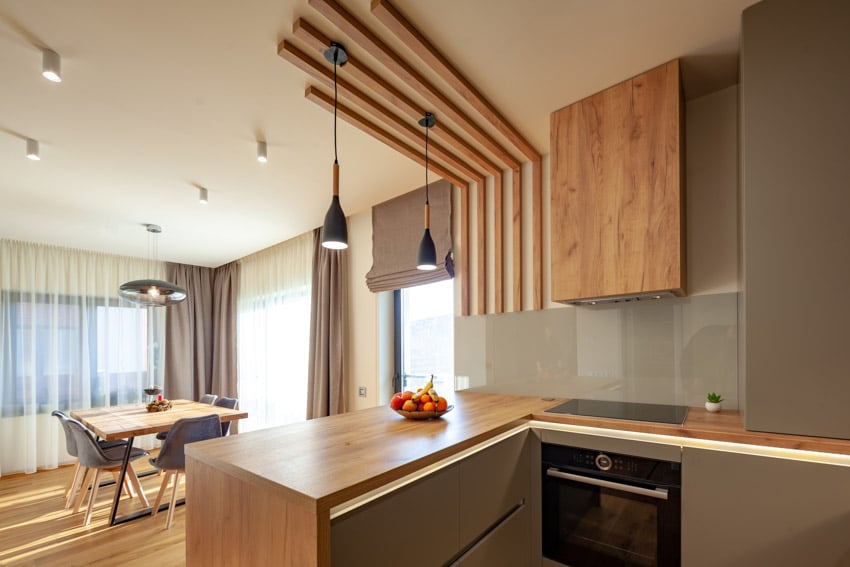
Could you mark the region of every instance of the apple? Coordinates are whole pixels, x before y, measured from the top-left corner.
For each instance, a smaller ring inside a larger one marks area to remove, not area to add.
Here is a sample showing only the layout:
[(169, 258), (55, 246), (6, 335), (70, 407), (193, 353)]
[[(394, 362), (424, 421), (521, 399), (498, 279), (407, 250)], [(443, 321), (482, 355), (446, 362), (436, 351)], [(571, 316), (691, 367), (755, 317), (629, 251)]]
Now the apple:
[(414, 395), (413, 392), (409, 391), (404, 391), (402, 394), (403, 400), (408, 400), (412, 399), (413, 395)]
[(406, 400), (405, 400), (403, 404), (401, 409), (404, 411), (416, 411), (417, 409), (417, 404), (411, 400), (410, 399)]
[(390, 407), (394, 410), (401, 409), (405, 401), (402, 393), (395, 393), (392, 398), (390, 403)]

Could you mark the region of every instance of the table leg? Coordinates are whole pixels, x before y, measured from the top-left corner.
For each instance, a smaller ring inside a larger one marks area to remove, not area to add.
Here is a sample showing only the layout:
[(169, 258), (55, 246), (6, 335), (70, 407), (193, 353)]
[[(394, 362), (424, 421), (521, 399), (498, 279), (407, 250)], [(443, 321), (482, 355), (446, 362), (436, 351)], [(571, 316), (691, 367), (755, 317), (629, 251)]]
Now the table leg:
[(116, 525), (116, 517), (120, 499), (123, 488), (134, 440), (134, 437), (128, 437), (127, 443), (118, 479), (113, 502), (113, 505), (110, 516), (110, 525)]

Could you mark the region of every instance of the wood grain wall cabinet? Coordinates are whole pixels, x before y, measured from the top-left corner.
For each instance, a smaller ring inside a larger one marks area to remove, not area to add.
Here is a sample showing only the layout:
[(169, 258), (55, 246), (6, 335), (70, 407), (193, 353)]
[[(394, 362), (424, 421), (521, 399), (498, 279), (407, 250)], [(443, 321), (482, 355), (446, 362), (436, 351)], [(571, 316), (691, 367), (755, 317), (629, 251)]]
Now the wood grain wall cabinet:
[(551, 114), (551, 287), (553, 301), (572, 302), (594, 299), (685, 294), (684, 114), (679, 61), (674, 60), (557, 111)]

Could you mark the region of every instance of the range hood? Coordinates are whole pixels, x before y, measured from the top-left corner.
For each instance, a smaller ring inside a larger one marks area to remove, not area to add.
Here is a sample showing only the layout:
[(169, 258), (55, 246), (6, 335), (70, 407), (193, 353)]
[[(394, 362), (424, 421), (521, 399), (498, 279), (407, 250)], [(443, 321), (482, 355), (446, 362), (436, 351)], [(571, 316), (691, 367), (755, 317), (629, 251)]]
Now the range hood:
[(661, 299), (677, 297), (677, 295), (670, 291), (663, 291), (647, 293), (611, 296), (596, 298), (571, 300), (562, 302), (570, 305), (583, 306), (605, 305), (610, 304), (657, 300)]

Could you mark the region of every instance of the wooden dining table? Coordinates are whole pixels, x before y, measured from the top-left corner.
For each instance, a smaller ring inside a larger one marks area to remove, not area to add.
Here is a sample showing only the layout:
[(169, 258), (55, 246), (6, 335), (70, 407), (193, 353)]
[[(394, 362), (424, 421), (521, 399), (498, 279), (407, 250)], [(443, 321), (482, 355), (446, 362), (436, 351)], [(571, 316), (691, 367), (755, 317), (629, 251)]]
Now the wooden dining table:
[(205, 416), (216, 412), (222, 422), (239, 420), (248, 417), (248, 412), (185, 400), (172, 400), (172, 408), (166, 411), (148, 412), (144, 403), (76, 410), (70, 412), (71, 417), (79, 421), (102, 440), (126, 439), (127, 443), (114, 497), (110, 518), (110, 525), (115, 525), (152, 514), (152, 507), (117, 518), (118, 507), (135, 437), (167, 431), (180, 419)]

